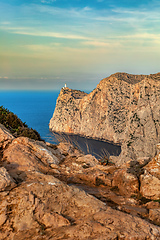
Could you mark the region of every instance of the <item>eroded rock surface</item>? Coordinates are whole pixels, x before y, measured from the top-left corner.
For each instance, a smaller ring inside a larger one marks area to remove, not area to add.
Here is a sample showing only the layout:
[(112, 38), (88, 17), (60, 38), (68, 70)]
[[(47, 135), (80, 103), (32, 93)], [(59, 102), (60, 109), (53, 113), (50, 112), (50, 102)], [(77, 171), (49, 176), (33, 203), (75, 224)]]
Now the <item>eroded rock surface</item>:
[(0, 146), (1, 148), (5, 148), (7, 144), (11, 142), (14, 138), (14, 137), (10, 132), (9, 130), (4, 127), (4, 125), (0, 124)]
[(1, 166), (0, 171), (0, 191), (3, 191), (8, 189), (8, 190), (13, 188), (16, 185), (14, 181), (3, 166), (2, 168)]
[(119, 160), (117, 157), (117, 162), (121, 163), (130, 159), (136, 159), (139, 157), (153, 157), (156, 152), (156, 145), (160, 140), (160, 126), (159, 122), (160, 116), (160, 73), (148, 75), (134, 75), (123, 73), (116, 73), (107, 78), (103, 79), (89, 95), (79, 91), (79, 94), (73, 90), (66, 88), (62, 89), (58, 98), (55, 111), (49, 125), (51, 130), (53, 131), (78, 134), (89, 137), (99, 139), (103, 139), (118, 144), (122, 145), (122, 150)]
[(152, 199), (160, 199), (160, 152), (158, 151), (159, 149), (159, 143), (157, 146), (157, 150), (158, 154), (144, 167), (144, 174), (140, 176), (141, 185), (141, 189), (140, 190), (142, 195), (147, 198)]
[(143, 203), (138, 196), (139, 192), (134, 192), (137, 197), (128, 195), (120, 190), (122, 187), (127, 189), (131, 186), (133, 178), (131, 176), (136, 176), (138, 179), (144, 172), (139, 169), (147, 167), (147, 162), (141, 160), (140, 163), (131, 161), (124, 165), (122, 169), (130, 176), (128, 180), (125, 177), (122, 186), (113, 184), (117, 173), (122, 179), (121, 169), (110, 162), (105, 166), (91, 155), (85, 155), (77, 149), (66, 143), (62, 143), (58, 146), (28, 139), (29, 138), (20, 137), (12, 140), (1, 152), (0, 171), (0, 240), (20, 240), (24, 239), (43, 240), (41, 239), (49, 240), (68, 239), (73, 240), (94, 239), (111, 239), (123, 239), (160, 240), (159, 215), (159, 203), (148, 200), (148, 203)]

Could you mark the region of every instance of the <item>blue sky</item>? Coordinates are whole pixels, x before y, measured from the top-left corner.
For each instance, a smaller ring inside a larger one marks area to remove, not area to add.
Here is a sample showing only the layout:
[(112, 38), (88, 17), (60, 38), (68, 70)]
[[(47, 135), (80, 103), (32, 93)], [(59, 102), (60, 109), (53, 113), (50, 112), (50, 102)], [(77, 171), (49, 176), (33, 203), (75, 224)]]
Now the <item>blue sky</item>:
[(60, 89), (66, 81), (69, 88), (86, 89), (94, 89), (101, 79), (115, 72), (125, 72), (137, 74), (147, 74), (159, 72), (160, 54), (160, 1), (152, 0), (127, 1), (125, 0), (91, 0), (87, 1), (75, 0), (30, 0), (26, 1), (20, 0), (0, 0), (0, 89)]

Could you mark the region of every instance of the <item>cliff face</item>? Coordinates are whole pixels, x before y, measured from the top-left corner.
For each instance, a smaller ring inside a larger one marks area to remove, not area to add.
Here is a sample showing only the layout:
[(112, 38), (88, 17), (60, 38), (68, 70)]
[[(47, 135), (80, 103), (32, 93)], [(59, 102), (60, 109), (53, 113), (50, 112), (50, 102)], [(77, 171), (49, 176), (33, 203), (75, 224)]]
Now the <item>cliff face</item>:
[(55, 131), (78, 134), (93, 138), (106, 140), (122, 146), (122, 152), (120, 156), (121, 160), (124, 159), (130, 158), (134, 159), (140, 157), (153, 157), (156, 152), (156, 145), (160, 140), (160, 126), (159, 122), (160, 116), (160, 73), (148, 75), (134, 75), (123, 73), (116, 73), (107, 78), (103, 79), (91, 93), (87, 94), (83, 92), (69, 89), (69, 88), (62, 89), (58, 98), (55, 111), (49, 125), (50, 129)]

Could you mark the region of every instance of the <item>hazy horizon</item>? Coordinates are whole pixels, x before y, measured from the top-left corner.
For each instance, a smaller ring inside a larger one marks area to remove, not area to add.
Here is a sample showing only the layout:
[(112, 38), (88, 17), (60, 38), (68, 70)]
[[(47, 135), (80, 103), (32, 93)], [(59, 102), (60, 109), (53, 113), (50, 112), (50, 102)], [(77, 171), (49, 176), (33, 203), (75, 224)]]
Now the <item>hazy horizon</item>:
[(126, 1), (110, 0), (91, 0), (87, 1), (77, 0), (30, 0), (26, 1), (22, 0), (0, 0), (0, 57), (1, 61), (0, 68), (0, 89), (3, 90), (57, 90), (64, 86), (65, 82), (71, 88), (83, 90), (89, 90), (94, 89), (100, 80), (116, 72), (125, 72), (133, 74), (148, 74), (160, 72), (159, 66), (160, 58), (160, 2), (155, 0)]

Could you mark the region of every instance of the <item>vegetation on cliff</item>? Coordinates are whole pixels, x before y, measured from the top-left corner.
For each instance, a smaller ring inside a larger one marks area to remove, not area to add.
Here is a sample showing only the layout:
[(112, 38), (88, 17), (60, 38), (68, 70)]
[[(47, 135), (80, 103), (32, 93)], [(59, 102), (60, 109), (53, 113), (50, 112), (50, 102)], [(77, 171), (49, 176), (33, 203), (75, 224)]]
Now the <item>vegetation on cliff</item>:
[(39, 134), (36, 130), (33, 129), (28, 127), (26, 123), (21, 121), (21, 119), (19, 119), (17, 115), (11, 112), (7, 109), (2, 106), (0, 106), (0, 123), (4, 125), (7, 129), (9, 129), (11, 132), (15, 137), (22, 136), (37, 140), (41, 140), (41, 138)]

